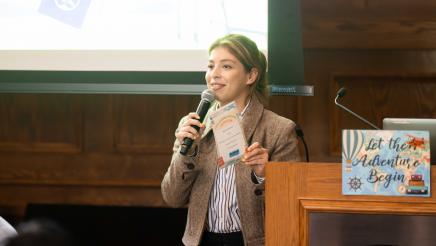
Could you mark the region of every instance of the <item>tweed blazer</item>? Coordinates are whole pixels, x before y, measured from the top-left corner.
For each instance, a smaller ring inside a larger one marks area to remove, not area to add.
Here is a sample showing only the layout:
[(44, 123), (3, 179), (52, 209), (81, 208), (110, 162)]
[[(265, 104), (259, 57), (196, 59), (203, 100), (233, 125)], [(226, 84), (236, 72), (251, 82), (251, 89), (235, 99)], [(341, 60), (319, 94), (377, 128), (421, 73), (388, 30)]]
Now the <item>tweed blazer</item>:
[[(182, 241), (186, 245), (199, 245), (205, 227), (209, 200), (217, 170), (217, 150), (210, 122), (207, 116), (205, 121), (206, 127), (201, 138), (195, 145), (196, 153), (192, 156), (184, 156), (179, 153), (180, 147), (178, 140), (175, 141), (171, 163), (162, 181), (161, 189), (164, 200), (171, 207), (182, 207), (188, 205), (187, 223)], [(242, 125), (248, 145), (258, 142), (269, 151), (269, 161), (300, 161), (294, 122), (281, 116), (263, 108), (264, 107), (254, 95), (242, 119)], [(236, 193), (244, 241), (246, 246), (264, 245), (264, 183), (258, 185), (254, 178), (250, 167), (237, 163), (235, 167), (235, 173)], [(184, 122), (183, 118), (178, 127)]]

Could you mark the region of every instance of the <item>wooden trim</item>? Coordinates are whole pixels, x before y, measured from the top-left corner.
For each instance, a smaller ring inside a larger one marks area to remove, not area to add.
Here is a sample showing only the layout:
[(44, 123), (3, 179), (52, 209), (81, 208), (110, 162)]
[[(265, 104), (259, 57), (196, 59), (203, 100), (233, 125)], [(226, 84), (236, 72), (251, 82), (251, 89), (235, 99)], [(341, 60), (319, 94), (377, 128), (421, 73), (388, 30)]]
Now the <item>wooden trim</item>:
[[(434, 202), (418, 202), (406, 201), (402, 202), (396, 201), (383, 201), (383, 199), (372, 199), (372, 201), (366, 200), (359, 201), (359, 206), (356, 206), (356, 201), (333, 200), (309, 199), (300, 199), (300, 208), (305, 215), (311, 212), (320, 212), (343, 213), (353, 213), (376, 214), (387, 214), (406, 215), (410, 214), (421, 215), (432, 215), (436, 214), (436, 207), (434, 206)], [(382, 196), (376, 196), (373, 198), (379, 198)], [(426, 198), (420, 198), (424, 200)]]
[[(4, 142), (0, 142), (0, 151), (11, 152), (29, 152), (36, 153), (34, 152), (41, 153), (55, 153), (70, 154), (74, 154), (82, 152), (82, 148), (80, 143), (77, 143), (77, 145), (66, 143), (43, 143), (39, 142), (33, 143), (24, 143)], [(76, 141), (79, 142), (81, 141)]]
[[(148, 145), (150, 144), (138, 144), (132, 145), (115, 143), (114, 150), (121, 153), (143, 154), (157, 154), (161, 155), (163, 154), (167, 154), (171, 155), (172, 153), (172, 146)], [(116, 141), (118, 140), (117, 138)]]
[(160, 188), (161, 180), (154, 179), (142, 180), (79, 180), (73, 179), (69, 180), (65, 179), (59, 180), (49, 179), (41, 180), (29, 179), (24, 180), (0, 180), (0, 185), (9, 185), (32, 186), (60, 186), (95, 187), (135, 187)]
[(357, 207), (355, 201), (344, 201), (340, 200), (334, 201), (330, 200), (304, 199), (299, 199), (300, 207), (300, 235), (300, 239), (301, 245), (310, 245), (309, 229), (310, 227), (310, 213), (314, 212), (337, 213), (373, 214), (411, 215), (436, 215), (436, 208), (433, 203), (393, 202), (361, 201), (359, 203)]

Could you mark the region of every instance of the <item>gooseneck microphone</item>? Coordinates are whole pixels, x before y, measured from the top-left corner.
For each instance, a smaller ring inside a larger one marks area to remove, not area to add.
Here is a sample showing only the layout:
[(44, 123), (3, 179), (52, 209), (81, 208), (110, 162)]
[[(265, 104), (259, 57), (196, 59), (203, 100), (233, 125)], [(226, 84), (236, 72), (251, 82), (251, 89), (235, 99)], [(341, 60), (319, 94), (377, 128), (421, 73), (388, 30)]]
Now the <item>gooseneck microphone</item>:
[(335, 104), (339, 107), (351, 114), (357, 118), (364, 122), (370, 126), (375, 129), (380, 130), (380, 128), (379, 128), (362, 117), (352, 111), (339, 103), (338, 104), (338, 99), (342, 98), (346, 93), (346, 89), (347, 88), (343, 87), (338, 90), (337, 95), (335, 99)]
[[(197, 108), (196, 112), (199, 116), (200, 117), (199, 121), (202, 123), (212, 103), (215, 99), (215, 97), (212, 91), (208, 89), (207, 89), (202, 92), (201, 96), (201, 100)], [(181, 146), (180, 154), (185, 155), (187, 154), (192, 145), (194, 141), (193, 139), (187, 137), (183, 140), (183, 144)], [(191, 126), (197, 131), (199, 131), (199, 127), (195, 125), (196, 126)]]

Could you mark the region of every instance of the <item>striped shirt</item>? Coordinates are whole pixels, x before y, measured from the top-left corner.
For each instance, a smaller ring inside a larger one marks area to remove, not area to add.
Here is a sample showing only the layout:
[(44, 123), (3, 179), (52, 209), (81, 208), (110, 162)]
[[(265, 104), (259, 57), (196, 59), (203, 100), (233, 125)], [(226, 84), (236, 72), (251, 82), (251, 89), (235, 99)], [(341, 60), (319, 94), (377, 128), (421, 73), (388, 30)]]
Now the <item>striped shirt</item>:
[[(230, 165), (223, 168), (218, 168), (209, 203), (207, 218), (207, 229), (209, 232), (220, 233), (229, 233), (239, 231), (241, 231), (241, 225), (236, 193), (235, 172), (235, 165)], [(251, 101), (251, 99), (240, 114), (241, 119), (242, 118)]]
[(241, 230), (239, 211), (236, 194), (235, 173), (235, 168), (233, 164), (221, 169), (218, 169), (214, 185), (209, 202), (208, 217), (207, 230), (211, 232), (220, 233), (227, 233), (239, 231)]

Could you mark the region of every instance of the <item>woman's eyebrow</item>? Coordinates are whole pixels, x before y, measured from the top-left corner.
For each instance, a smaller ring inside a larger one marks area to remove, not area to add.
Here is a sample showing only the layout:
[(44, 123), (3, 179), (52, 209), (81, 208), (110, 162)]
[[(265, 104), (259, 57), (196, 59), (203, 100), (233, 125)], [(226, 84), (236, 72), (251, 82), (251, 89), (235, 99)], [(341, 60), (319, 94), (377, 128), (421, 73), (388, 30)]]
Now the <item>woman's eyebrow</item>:
[[(228, 62), (237, 63), (232, 59), (221, 59), (223, 60), (219, 60), (219, 62)], [(214, 60), (209, 60), (209, 63), (214, 63)]]
[(219, 61), (224, 62), (230, 62), (234, 63), (236, 62), (232, 59), (223, 59)]

